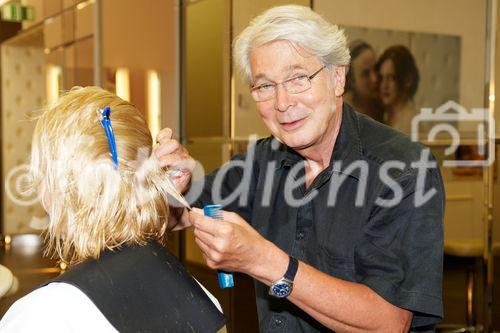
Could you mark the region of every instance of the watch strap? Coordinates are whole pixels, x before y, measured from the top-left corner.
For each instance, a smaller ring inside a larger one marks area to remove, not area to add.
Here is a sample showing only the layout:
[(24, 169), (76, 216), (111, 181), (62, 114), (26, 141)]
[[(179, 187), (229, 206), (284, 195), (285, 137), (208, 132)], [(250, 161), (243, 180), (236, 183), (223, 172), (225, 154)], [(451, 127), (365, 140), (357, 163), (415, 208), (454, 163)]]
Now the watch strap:
[(295, 258), (291, 256), (289, 256), (289, 262), (287, 270), (284, 276), (284, 278), (292, 282), (293, 282), (298, 269), (298, 260)]

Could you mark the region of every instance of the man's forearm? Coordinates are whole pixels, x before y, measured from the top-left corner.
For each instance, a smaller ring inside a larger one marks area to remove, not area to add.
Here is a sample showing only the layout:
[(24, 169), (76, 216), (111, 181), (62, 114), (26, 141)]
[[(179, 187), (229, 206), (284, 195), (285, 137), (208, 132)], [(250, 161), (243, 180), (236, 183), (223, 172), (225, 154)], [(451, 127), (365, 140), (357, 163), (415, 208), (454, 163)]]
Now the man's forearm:
[(385, 300), (371, 289), (363, 284), (345, 281), (325, 274), (306, 264), (301, 261), (294, 285), (294, 290), (288, 299), (294, 303), (326, 326), (338, 332), (408, 332), (411, 322), (412, 314), (408, 311), (395, 306)]
[[(294, 283), (293, 291), (287, 299), (303, 310), (327, 327), (338, 332), (407, 332), (410, 326), (412, 317), (411, 312), (397, 307), (389, 303), (368, 287), (362, 284), (342, 280), (326, 274), (300, 261), (299, 268)], [(271, 243), (263, 253), (267, 253), (256, 259), (263, 263), (250, 274), (255, 278), (268, 285), (282, 277), (288, 264), (288, 255)]]

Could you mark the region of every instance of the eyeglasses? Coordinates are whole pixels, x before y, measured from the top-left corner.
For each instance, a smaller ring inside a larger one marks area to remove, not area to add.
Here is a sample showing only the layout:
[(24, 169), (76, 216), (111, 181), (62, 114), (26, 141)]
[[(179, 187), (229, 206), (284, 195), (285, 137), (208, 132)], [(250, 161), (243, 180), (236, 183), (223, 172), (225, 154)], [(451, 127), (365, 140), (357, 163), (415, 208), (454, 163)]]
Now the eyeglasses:
[(311, 88), (311, 80), (319, 74), (326, 66), (325, 65), (311, 75), (310, 76), (304, 75), (300, 75), (289, 79), (279, 83), (265, 83), (255, 87), (251, 88), (252, 95), (255, 101), (260, 102), (269, 100), (275, 97), (277, 91), (278, 85), (282, 85), (287, 92), (291, 94), (297, 94), (305, 91)]

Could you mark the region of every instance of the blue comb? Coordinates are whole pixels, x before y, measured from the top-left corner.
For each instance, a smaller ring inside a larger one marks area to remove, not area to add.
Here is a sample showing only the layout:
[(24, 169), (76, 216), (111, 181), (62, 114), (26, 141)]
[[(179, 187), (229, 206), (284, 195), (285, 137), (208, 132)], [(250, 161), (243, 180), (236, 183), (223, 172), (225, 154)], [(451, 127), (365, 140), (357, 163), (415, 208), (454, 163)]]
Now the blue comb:
[[(229, 288), (234, 287), (234, 283), (233, 274), (218, 270), (217, 273), (218, 280), (220, 288)], [(220, 211), (222, 207), (223, 206), (215, 204), (213, 205), (205, 205), (203, 211), (204, 209), (204, 215), (212, 218), (222, 220), (222, 212)]]

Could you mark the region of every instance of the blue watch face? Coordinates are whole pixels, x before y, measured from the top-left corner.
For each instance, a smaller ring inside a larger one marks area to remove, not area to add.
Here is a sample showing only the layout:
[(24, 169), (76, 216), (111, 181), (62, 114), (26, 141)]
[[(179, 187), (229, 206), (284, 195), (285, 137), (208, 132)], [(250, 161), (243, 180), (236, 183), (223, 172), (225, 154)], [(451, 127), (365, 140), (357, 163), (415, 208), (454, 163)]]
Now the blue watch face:
[(272, 287), (272, 291), (275, 296), (280, 297), (284, 297), (288, 296), (291, 292), (292, 290), (291, 286), (287, 283), (278, 283)]

